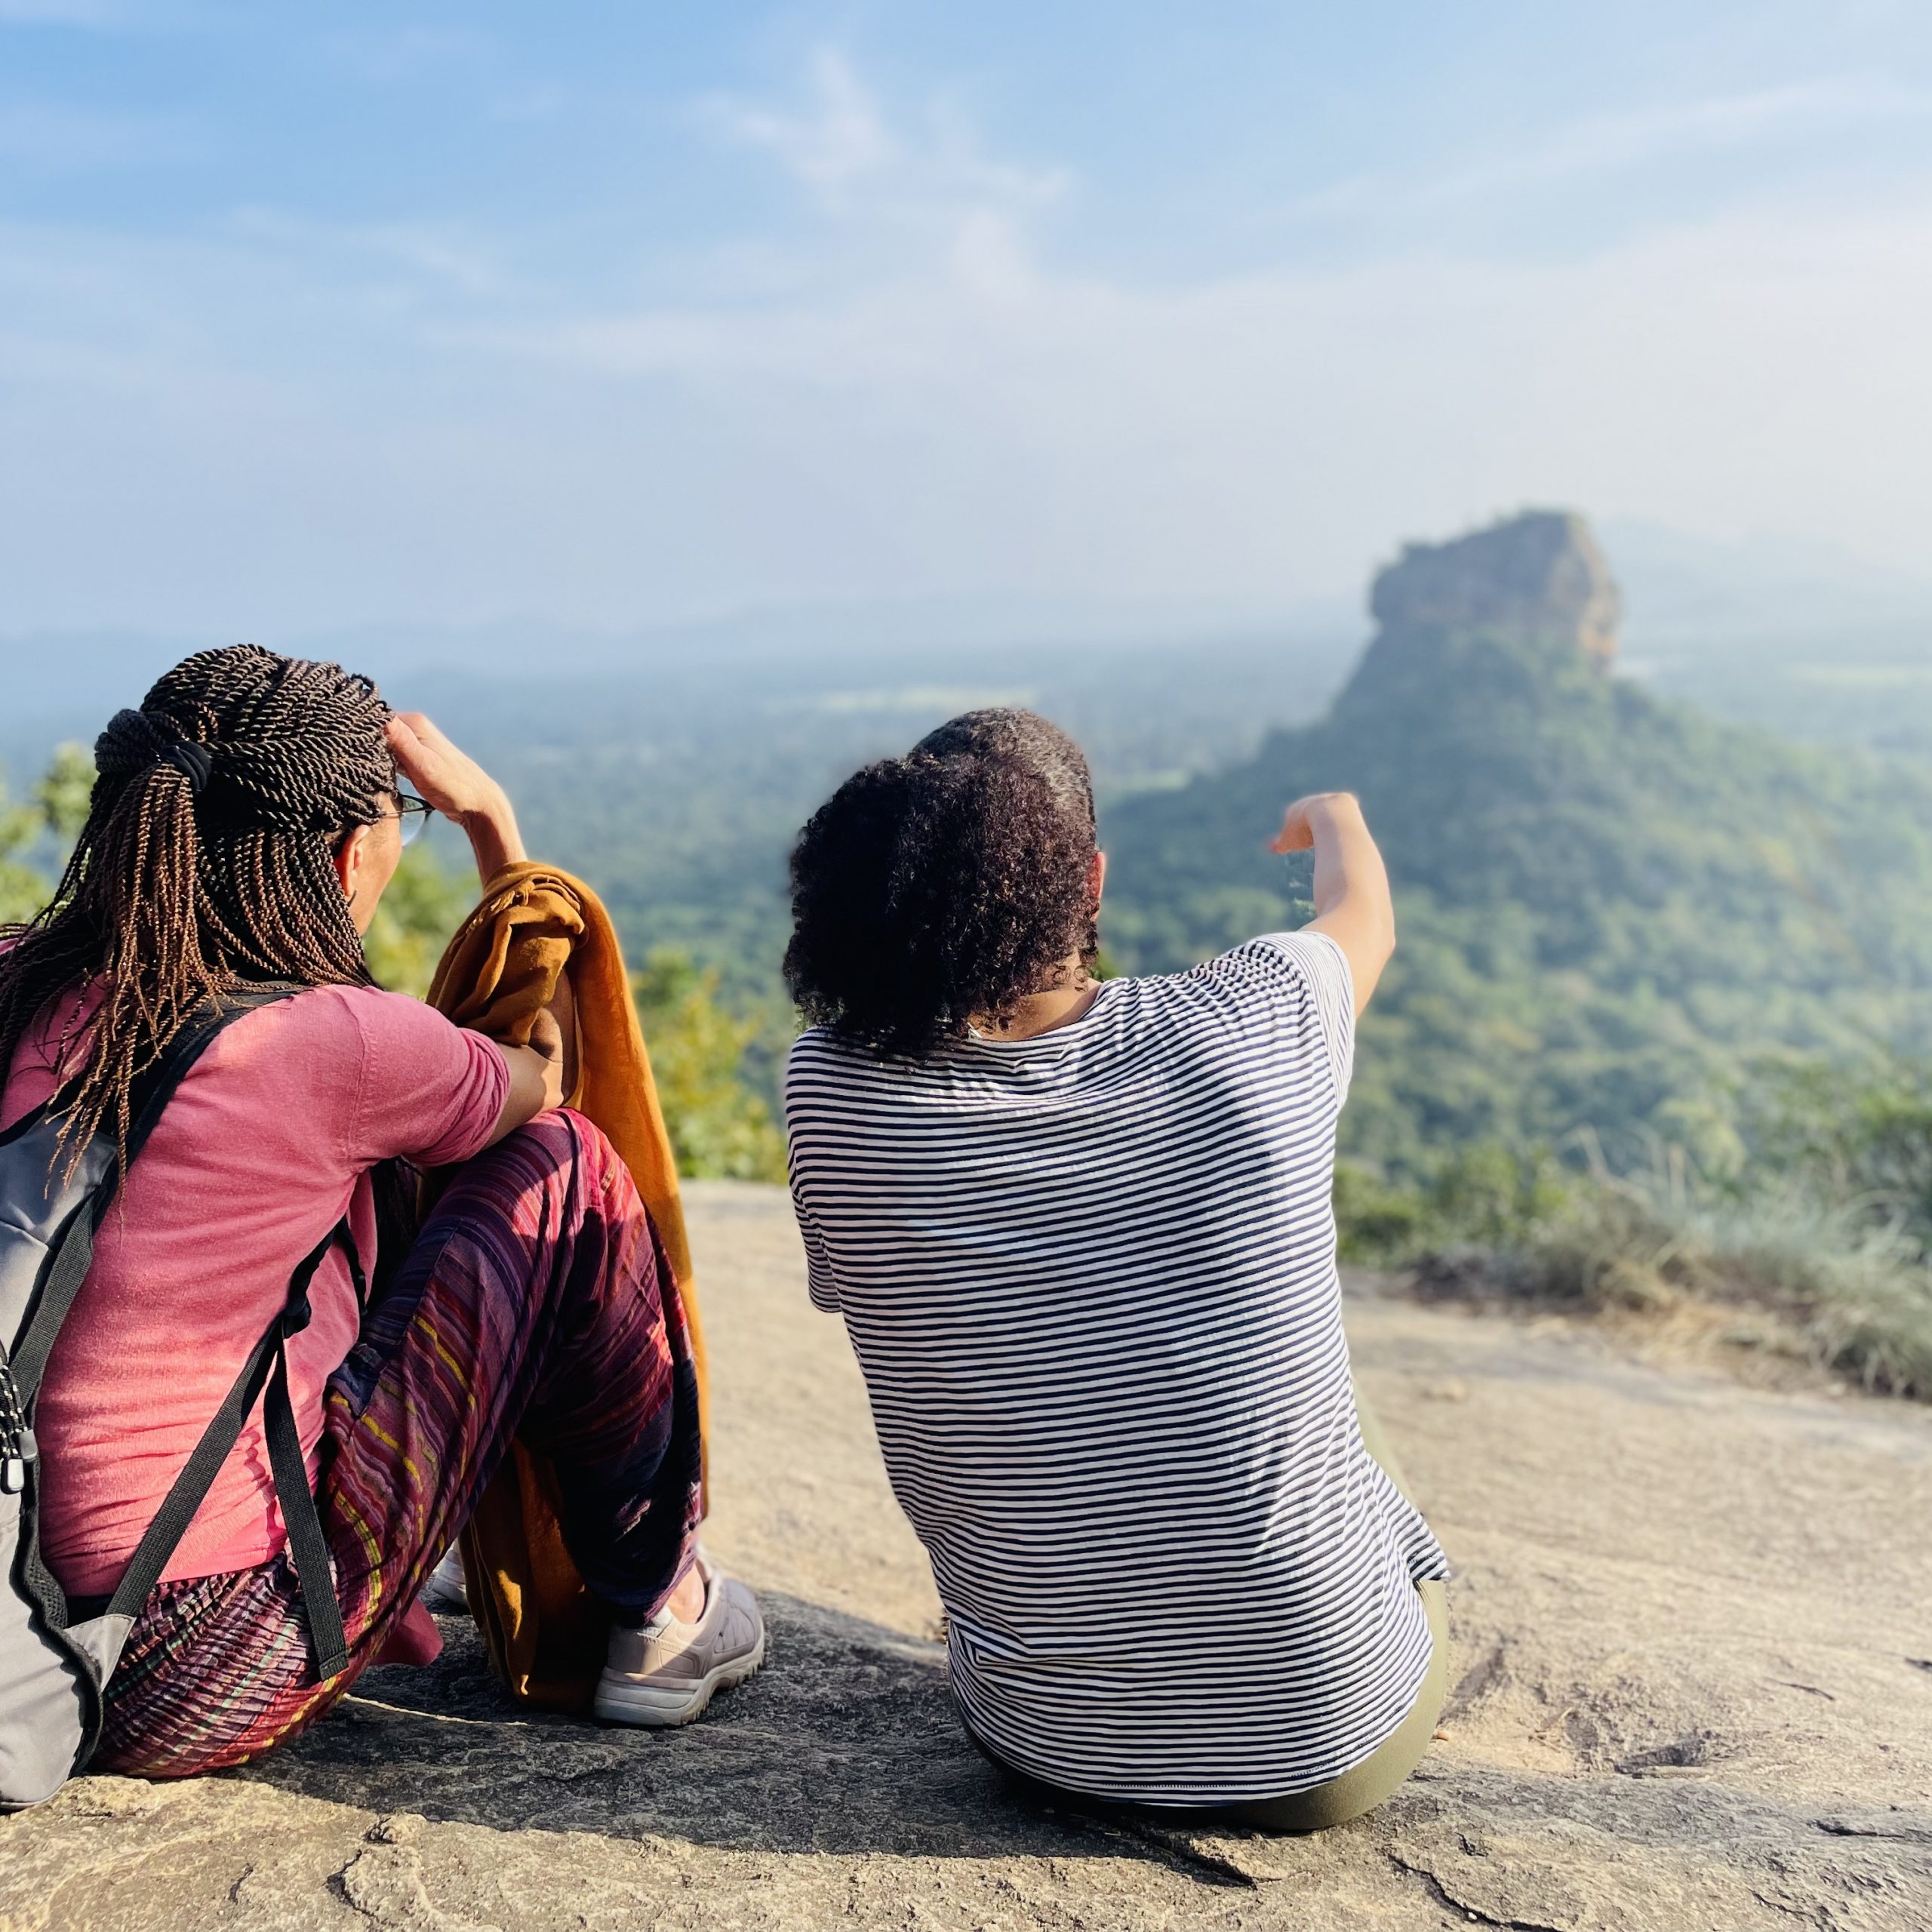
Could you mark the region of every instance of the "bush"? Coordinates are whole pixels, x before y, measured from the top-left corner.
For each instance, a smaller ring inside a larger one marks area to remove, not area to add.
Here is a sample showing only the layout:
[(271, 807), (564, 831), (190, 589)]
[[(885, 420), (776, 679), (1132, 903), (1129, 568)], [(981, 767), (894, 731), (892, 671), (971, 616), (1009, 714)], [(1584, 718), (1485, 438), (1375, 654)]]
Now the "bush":
[(95, 771), (89, 755), (78, 746), (69, 744), (58, 747), (26, 804), (9, 804), (4, 784), (0, 784), (0, 924), (25, 922), (40, 910), (51, 895), (56, 880), (85, 819)]
[(1817, 1364), (1844, 1374), (1876, 1392), (1932, 1401), (1932, 1278), (1914, 1238), (1894, 1223), (1877, 1223), (1857, 1207), (1823, 1205), (1798, 1189), (1767, 1189), (1745, 1199), (1707, 1196), (1653, 1175), (1638, 1180), (1596, 1177), (1571, 1184), (1553, 1211), (1526, 1221), (1497, 1243), (1455, 1242), (1411, 1250), (1418, 1291), (1429, 1298), (1533, 1302), (1584, 1311), (1657, 1311), (1689, 1299), (1767, 1311)]
[(1429, 1244), (1430, 1227), (1428, 1204), (1420, 1188), (1391, 1185), (1357, 1163), (1340, 1162), (1335, 1171), (1334, 1207), (1340, 1259), (1366, 1266), (1391, 1265), (1410, 1259)]
[(1390, 1182), (1355, 1162), (1337, 1163), (1334, 1206), (1342, 1259), (1369, 1266), (1400, 1266), (1444, 1250), (1472, 1247), (1500, 1251), (1521, 1246), (1565, 1209), (1573, 1186), (1552, 1155), (1543, 1149), (1517, 1150), (1494, 1142), (1481, 1142), (1439, 1157), (1424, 1182)]
[(661, 948), (651, 953), (632, 981), (655, 1078), (681, 1174), (690, 1177), (783, 1181), (786, 1174), (784, 1143), (766, 1103), (743, 1078), (746, 1054), (761, 1029), (758, 1020), (728, 1012), (718, 999), (720, 974), (716, 969), (701, 970), (681, 951)]
[(1427, 1298), (1532, 1303), (1585, 1312), (1661, 1310), (1687, 1300), (1764, 1310), (1814, 1361), (1878, 1391), (1932, 1401), (1932, 1267), (1927, 1264), (1932, 1205), (1932, 1072), (1918, 1065), (1888, 1063), (1862, 1076), (1841, 1069), (1783, 1068), (1767, 1081), (1753, 1158), (1720, 1186), (1706, 1184), (1680, 1148), (1658, 1146), (1647, 1171), (1617, 1175), (1588, 1136), (1579, 1145), (1589, 1171), (1565, 1171), (1548, 1152), (1481, 1143), (1441, 1158), (1425, 1182), (1395, 1185), (1351, 1163), (1337, 1166), (1335, 1209), (1344, 1260), (1411, 1269), (1417, 1290)]
[(1911, 1240), (1921, 1258), (1932, 1251), (1932, 1064), (1918, 1058), (1887, 1057), (1859, 1066), (1815, 1062), (1775, 1066), (1761, 1077), (1755, 1100), (1754, 1129), (1761, 1167), (1796, 1180), (1814, 1201), (1854, 1208), (1894, 1224)]
[(364, 942), (365, 955), (379, 984), (419, 998), (425, 997), (448, 940), (476, 903), (476, 891), (469, 875), (452, 873), (427, 841), (414, 843), (404, 853), (398, 869), (383, 896)]

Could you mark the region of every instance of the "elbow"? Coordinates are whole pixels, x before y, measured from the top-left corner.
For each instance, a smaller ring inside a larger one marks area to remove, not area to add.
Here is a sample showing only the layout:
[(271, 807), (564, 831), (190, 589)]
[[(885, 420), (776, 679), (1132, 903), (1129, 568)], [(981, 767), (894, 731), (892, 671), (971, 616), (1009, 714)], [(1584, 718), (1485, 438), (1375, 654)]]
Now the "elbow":
[(1393, 911), (1391, 906), (1377, 922), (1369, 943), (1375, 977), (1378, 980), (1395, 955), (1397, 946), (1397, 934)]

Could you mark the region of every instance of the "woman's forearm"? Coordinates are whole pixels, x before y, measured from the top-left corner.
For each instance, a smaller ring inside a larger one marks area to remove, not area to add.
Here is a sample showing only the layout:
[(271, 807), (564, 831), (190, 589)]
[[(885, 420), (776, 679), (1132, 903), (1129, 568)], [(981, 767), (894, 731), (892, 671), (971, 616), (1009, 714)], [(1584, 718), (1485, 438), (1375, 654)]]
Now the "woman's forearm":
[(498, 789), (493, 797), (480, 802), (477, 808), (457, 820), (469, 841), (481, 883), (485, 885), (506, 866), (522, 861), (527, 856), (512, 805), (507, 795)]
[(1336, 940), (1349, 958), (1358, 1014), (1365, 1008), (1395, 946), (1395, 930), (1392, 894), (1383, 860), (1355, 798), (1344, 793), (1322, 801), (1311, 819), (1314, 834), (1315, 925)]
[(1313, 795), (1290, 806), (1274, 848), (1279, 851), (1312, 851), (1314, 860), (1312, 929), (1324, 933), (1341, 946), (1350, 964), (1358, 1014), (1365, 1007), (1394, 949), (1395, 934), (1392, 894), (1382, 857), (1354, 795), (1340, 792)]
[(1317, 918), (1328, 916), (1352, 900), (1366, 909), (1384, 910), (1392, 934), (1392, 904), (1386, 872), (1380, 851), (1367, 826), (1358, 801), (1349, 793), (1326, 795), (1312, 802), (1309, 811), (1314, 861), (1312, 894)]

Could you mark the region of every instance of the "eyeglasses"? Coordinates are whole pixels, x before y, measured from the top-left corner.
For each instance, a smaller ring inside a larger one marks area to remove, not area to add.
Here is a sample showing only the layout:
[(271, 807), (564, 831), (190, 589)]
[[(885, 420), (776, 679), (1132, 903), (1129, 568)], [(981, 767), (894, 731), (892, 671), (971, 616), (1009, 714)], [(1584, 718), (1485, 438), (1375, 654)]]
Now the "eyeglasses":
[(395, 795), (401, 844), (407, 848), (417, 837), (434, 808), (420, 797), (399, 791)]

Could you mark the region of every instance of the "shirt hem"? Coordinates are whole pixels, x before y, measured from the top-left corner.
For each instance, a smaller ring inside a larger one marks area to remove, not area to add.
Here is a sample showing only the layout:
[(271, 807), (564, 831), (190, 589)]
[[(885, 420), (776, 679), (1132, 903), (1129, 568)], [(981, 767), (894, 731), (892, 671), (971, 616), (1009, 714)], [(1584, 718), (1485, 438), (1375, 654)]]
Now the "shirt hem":
[(1408, 1718), (1426, 1683), (1432, 1656), (1426, 1651), (1398, 1711), (1377, 1737), (1358, 1751), (1317, 1774), (1289, 1786), (1265, 1777), (1238, 1789), (1225, 1786), (1204, 1796), (1198, 1789), (1179, 1792), (1171, 1788), (1101, 1790), (1072, 1783), (1047, 1770), (1033, 1768), (1020, 1761), (1015, 1755), (991, 1742), (973, 1721), (955, 1683), (954, 1703), (968, 1736), (984, 1755), (1021, 1777), (1078, 1798), (1109, 1805), (1150, 1807), (1211, 1813), (1230, 1806), (1272, 1802), (1300, 1797), (1349, 1774), (1380, 1750)]

